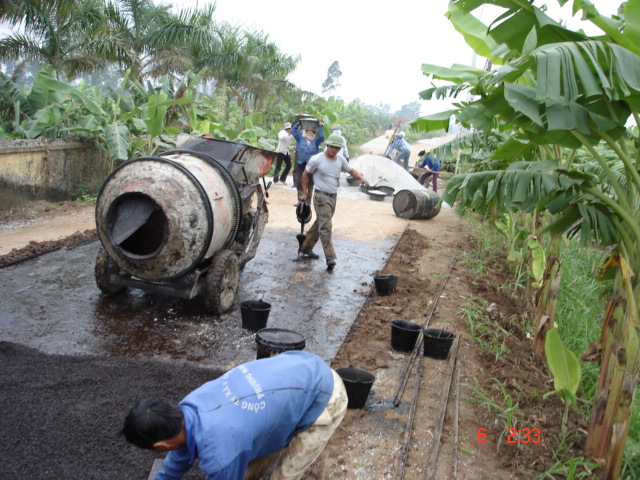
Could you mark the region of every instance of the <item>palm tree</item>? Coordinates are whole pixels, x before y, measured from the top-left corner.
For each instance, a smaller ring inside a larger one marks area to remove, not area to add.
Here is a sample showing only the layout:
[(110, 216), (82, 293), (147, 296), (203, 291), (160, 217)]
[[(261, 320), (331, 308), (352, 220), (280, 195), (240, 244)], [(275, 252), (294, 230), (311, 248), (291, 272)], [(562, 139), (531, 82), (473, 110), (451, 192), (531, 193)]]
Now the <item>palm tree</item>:
[(50, 64), (56, 71), (64, 74), (67, 78), (71, 79), (84, 72), (88, 72), (106, 65), (106, 59), (93, 52), (90, 47), (91, 39), (99, 35), (102, 24), (103, 7), (101, 0), (57, 0), (53, 1), (41, 0), (11, 0), (0, 14), (0, 19), (17, 29), (0, 41), (0, 58), (19, 61), (23, 65), (29, 62)]
[(95, 49), (107, 58), (118, 63), (122, 69), (130, 70), (132, 79), (142, 81), (148, 78), (158, 78), (167, 74), (176, 74), (179, 78), (186, 71), (191, 70), (194, 64), (192, 52), (195, 44), (207, 44), (216, 40), (212, 27), (212, 17), (216, 4), (211, 4), (203, 9), (183, 10), (177, 15), (172, 14), (172, 5), (163, 3), (156, 5), (150, 0), (114, 0), (106, 4), (107, 27), (105, 36), (94, 45)]
[(274, 43), (270, 42), (267, 36), (260, 32), (247, 32), (226, 23), (222, 23), (215, 26), (219, 41), (211, 44), (209, 49), (199, 52), (199, 67), (207, 67), (216, 82), (216, 96), (223, 95), (229, 101), (237, 101), (240, 105), (254, 109), (259, 109), (270, 95), (280, 95), (295, 88), (286, 78), (295, 68), (299, 59), (283, 54)]

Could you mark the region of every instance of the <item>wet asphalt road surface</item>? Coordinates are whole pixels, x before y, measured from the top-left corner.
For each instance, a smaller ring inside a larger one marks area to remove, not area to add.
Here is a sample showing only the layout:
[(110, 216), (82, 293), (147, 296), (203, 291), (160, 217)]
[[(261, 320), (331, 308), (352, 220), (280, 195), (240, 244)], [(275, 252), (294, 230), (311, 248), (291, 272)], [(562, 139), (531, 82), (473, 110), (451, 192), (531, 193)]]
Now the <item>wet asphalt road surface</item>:
[(333, 358), (373, 288), (373, 276), (384, 264), (398, 237), (377, 238), (375, 244), (336, 238), (334, 243), (338, 256), (338, 267), (328, 273), (319, 244), (315, 250), (321, 255), (319, 260), (297, 259), (296, 231), (272, 229), (266, 227), (255, 258), (248, 262), (240, 275), (239, 288), (233, 308), (219, 318), (205, 314), (196, 300), (187, 301), (129, 289), (112, 296), (102, 294), (96, 286), (94, 276), (95, 259), (100, 245), (98, 241), (48, 254), (15, 266), (0, 269), (0, 340), (26, 345), (50, 354), (83, 354), (184, 361), (225, 369), (256, 358), (256, 333), (242, 328), (240, 301), (261, 299), (271, 304), (267, 327), (290, 329), (304, 335), (307, 350), (316, 353), (328, 362)]

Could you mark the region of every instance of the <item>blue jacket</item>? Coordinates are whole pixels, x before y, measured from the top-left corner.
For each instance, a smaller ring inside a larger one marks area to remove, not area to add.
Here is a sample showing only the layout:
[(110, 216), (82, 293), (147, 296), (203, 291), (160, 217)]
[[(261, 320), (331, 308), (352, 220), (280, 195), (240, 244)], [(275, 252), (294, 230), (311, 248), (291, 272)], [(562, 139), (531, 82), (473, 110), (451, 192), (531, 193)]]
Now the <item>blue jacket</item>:
[(156, 480), (180, 479), (191, 467), (198, 458), (199, 466), (209, 480), (242, 480), (249, 462), (255, 459), (267, 456), (285, 447), (295, 434), (308, 428), (314, 423), (327, 405), (333, 390), (333, 374), (328, 365), (318, 356), (304, 351), (290, 351), (272, 357), (243, 364), (236, 367), (217, 379), (203, 385), (185, 397), (179, 405), (183, 409), (187, 443), (179, 450), (170, 451)]
[(318, 153), (321, 145), (325, 138), (323, 128), (321, 125), (319, 128), (317, 134), (313, 141), (308, 144), (303, 132), (299, 127), (299, 122), (295, 122), (292, 126), (291, 133), (296, 140), (296, 149), (298, 156), (297, 164), (306, 164), (310, 158)]
[(420, 168), (428, 167), (431, 170), (436, 171), (440, 171), (441, 167), (439, 161), (435, 155), (433, 157), (430, 155), (426, 155), (418, 166)]

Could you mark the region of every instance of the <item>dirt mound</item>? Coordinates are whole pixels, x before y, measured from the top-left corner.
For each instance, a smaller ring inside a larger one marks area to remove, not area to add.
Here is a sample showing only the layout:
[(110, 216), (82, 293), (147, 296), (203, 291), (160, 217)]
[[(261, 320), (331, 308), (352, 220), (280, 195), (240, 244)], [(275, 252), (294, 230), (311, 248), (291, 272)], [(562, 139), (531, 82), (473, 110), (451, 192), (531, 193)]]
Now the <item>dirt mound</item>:
[(77, 232), (68, 237), (63, 238), (59, 240), (50, 240), (38, 242), (36, 241), (31, 241), (25, 247), (14, 249), (7, 254), (0, 256), (0, 268), (7, 267), (36, 257), (44, 254), (65, 248), (69, 248), (90, 241), (97, 240), (97, 233), (96, 229)]

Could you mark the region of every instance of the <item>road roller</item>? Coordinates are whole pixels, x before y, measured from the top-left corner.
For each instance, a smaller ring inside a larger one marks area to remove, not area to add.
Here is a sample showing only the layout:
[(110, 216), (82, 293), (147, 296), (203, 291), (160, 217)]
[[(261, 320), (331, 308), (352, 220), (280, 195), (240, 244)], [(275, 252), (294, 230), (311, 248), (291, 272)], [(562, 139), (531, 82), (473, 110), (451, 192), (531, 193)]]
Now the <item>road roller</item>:
[(254, 257), (268, 218), (266, 199), (268, 186), (264, 178), (276, 156), (276, 152), (205, 136), (192, 139), (180, 147), (157, 155), (137, 158), (123, 163), (108, 176), (99, 193), (96, 204), (96, 226), (101, 245), (95, 264), (95, 277), (98, 288), (105, 294), (114, 294), (126, 288), (134, 288), (158, 294), (173, 296), (189, 300), (200, 299), (207, 312), (218, 315), (230, 309), (234, 302), (238, 287), (240, 269)]

